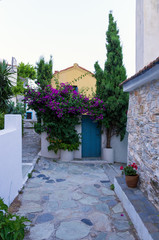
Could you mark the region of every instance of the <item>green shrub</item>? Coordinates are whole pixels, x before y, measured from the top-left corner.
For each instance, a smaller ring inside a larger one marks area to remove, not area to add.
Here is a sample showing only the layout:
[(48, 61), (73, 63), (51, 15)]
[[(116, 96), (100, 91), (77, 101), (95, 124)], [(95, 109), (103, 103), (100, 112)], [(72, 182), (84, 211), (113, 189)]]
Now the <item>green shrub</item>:
[(23, 103), (17, 102), (16, 107), (14, 103), (15, 102), (9, 102), (7, 106), (7, 114), (21, 114), (23, 117), (25, 113), (25, 108)]
[(4, 114), (2, 113), (0, 113), (0, 130), (4, 129)]
[(0, 197), (0, 240), (22, 240), (24, 239), (25, 227), (25, 222), (30, 222), (27, 218), (18, 216), (14, 214), (14, 215), (8, 212), (8, 206), (5, 204), (4, 203), (2, 199)]

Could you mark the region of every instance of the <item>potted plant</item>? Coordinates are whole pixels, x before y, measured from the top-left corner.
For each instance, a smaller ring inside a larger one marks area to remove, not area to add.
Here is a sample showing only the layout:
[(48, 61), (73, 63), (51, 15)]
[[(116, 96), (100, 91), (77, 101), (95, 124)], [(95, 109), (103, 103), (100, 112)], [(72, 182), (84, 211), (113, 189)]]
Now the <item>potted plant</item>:
[(137, 186), (138, 181), (139, 179), (139, 175), (137, 174), (137, 170), (138, 168), (136, 164), (134, 163), (125, 167), (121, 166), (120, 169), (121, 170), (122, 170), (125, 175), (125, 178), (127, 186), (132, 188), (136, 188)]

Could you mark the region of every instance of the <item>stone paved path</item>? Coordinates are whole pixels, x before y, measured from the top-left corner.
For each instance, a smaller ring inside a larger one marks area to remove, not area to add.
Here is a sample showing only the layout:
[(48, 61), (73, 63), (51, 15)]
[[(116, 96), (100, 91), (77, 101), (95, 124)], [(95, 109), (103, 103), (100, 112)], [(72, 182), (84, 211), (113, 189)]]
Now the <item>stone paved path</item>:
[(36, 133), (33, 127), (34, 125), (34, 123), (26, 120), (24, 120), (24, 135), (22, 139), (22, 161), (24, 164), (27, 163), (33, 163), (34, 158), (36, 157), (40, 150), (41, 146), (41, 140), (40, 135)]
[(18, 212), (18, 214), (27, 216), (32, 222), (28, 232), (25, 237), (25, 240), (92, 240), (137, 240), (138, 238), (132, 225), (115, 194), (110, 188), (111, 184), (101, 165), (89, 164), (65, 163), (55, 162), (42, 158), (41, 158), (35, 167), (32, 177), (28, 181), (23, 189), (23, 193), (18, 196), (22, 203), (22, 204)]

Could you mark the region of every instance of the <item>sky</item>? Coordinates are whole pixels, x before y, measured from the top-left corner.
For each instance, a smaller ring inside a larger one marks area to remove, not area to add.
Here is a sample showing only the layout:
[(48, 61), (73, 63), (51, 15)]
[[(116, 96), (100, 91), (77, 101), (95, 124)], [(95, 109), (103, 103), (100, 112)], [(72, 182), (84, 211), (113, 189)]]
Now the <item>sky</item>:
[(135, 4), (136, 0), (59, 0), (0, 0), (0, 59), (6, 59), (10, 63), (12, 57), (15, 57), (18, 63), (22, 62), (31, 64), (35, 66), (41, 56), (43, 56), (47, 62), (52, 54), (53, 58), (53, 72), (56, 70), (60, 71), (61, 70), (71, 66), (75, 63), (77, 63), (82, 67), (94, 73), (94, 65), (97, 60), (103, 69), (106, 58), (106, 32), (108, 28), (108, 15), (111, 10), (119, 30), (120, 39), (123, 50), (123, 61), (126, 68), (128, 78), (135, 73)]

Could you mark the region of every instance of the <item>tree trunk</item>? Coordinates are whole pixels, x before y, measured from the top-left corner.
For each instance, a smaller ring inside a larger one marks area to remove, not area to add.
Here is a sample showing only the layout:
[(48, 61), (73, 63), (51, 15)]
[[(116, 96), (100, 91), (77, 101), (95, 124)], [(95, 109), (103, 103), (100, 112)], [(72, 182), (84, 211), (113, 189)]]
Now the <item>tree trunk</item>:
[(111, 128), (107, 128), (106, 131), (107, 135), (106, 133), (107, 143), (106, 144), (106, 148), (111, 148), (111, 135), (112, 129)]

